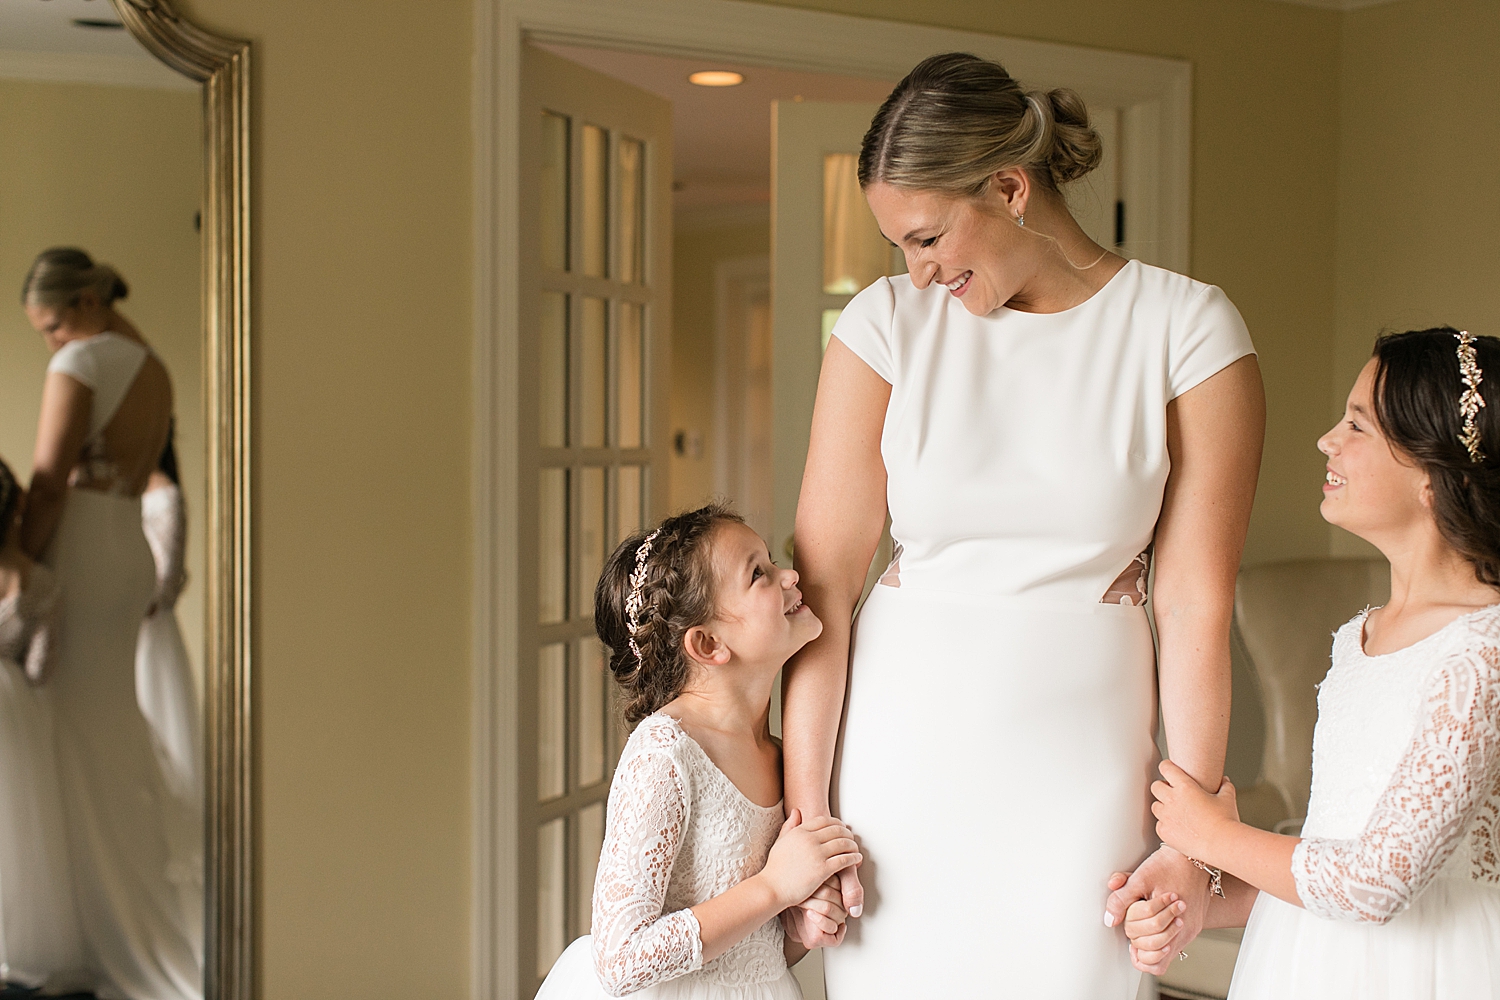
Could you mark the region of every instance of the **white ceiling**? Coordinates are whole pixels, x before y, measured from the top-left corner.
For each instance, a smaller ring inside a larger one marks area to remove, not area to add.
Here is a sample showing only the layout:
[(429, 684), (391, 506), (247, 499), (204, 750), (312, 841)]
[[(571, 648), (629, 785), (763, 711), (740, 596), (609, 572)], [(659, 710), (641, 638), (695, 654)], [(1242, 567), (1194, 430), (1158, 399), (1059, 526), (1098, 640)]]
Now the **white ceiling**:
[[(667, 99), (673, 106), (674, 179), (678, 187), (673, 205), (680, 210), (716, 205), (765, 203), (769, 201), (770, 167), (770, 102), (797, 99), (880, 103), (897, 82), (765, 68), (710, 59), (692, 59), (550, 44), (541, 46), (558, 55)], [(688, 74), (703, 69), (729, 69), (745, 74), (745, 83), (734, 87), (712, 88), (695, 86), (687, 82)]]
[(117, 14), (108, 0), (0, 0), (0, 50), (36, 52), (109, 55), (150, 60), (154, 59), (123, 29), (82, 28), (71, 23), (76, 18), (118, 22)]

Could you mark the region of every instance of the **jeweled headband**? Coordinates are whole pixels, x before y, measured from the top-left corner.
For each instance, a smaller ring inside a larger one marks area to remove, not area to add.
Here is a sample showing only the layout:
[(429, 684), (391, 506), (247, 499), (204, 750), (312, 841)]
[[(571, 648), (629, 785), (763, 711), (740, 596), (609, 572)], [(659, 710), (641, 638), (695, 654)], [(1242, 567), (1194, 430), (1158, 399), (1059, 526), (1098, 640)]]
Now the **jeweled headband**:
[(1478, 411), (1486, 405), (1479, 388), (1483, 380), (1482, 371), (1478, 365), (1473, 336), (1464, 331), (1455, 335), (1459, 341), (1457, 349), (1461, 378), (1465, 388), (1460, 398), (1459, 409), (1463, 419), (1463, 428), (1458, 440), (1466, 447), (1472, 463), (1477, 464), (1483, 461), (1485, 457), (1481, 449), (1481, 439), (1477, 425)]
[(635, 557), (635, 567), (630, 577), (630, 590), (625, 603), (630, 649), (640, 664), (641, 660), (641, 652), (635, 640), (641, 629), (639, 618), (643, 605), (643, 597), (642, 593), (646, 577), (646, 564), (652, 550), (653, 543), (662, 530), (658, 528), (646, 537), (637, 550)]

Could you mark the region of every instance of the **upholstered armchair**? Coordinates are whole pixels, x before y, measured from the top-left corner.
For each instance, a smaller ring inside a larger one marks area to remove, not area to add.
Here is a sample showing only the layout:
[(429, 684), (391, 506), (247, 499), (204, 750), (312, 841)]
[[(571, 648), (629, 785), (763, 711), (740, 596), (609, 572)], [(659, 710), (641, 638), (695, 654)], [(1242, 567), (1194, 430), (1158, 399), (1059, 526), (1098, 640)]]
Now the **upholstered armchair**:
[[(1313, 730), (1317, 719), (1316, 689), (1330, 667), (1332, 633), (1365, 606), (1382, 604), (1389, 598), (1388, 564), (1381, 558), (1325, 558), (1276, 562), (1242, 569), (1237, 580), (1234, 627), (1246, 653), (1264, 713), (1263, 751), (1258, 781), (1237, 791), (1241, 820), (1264, 829), (1296, 835), (1305, 816), (1310, 792)], [(1238, 929), (1208, 930), (1188, 948), (1190, 958), (1173, 964), (1158, 986), (1161, 997), (1207, 1000), (1226, 997), (1241, 935)]]

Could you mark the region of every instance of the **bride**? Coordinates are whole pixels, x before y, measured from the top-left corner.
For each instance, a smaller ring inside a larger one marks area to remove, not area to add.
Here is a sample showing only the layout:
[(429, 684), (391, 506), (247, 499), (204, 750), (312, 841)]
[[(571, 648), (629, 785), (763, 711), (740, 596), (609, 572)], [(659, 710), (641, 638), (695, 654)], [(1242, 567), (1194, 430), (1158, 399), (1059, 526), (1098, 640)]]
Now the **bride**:
[(95, 965), (96, 995), (134, 1000), (199, 1000), (202, 996), (202, 881), (193, 818), (167, 788), (135, 690), (135, 655), (138, 634), (156, 588), (152, 555), (142, 531), (140, 498), (167, 438), (172, 408), (172, 383), (164, 366), (131, 323), (113, 307), (129, 290), (116, 271), (74, 248), (54, 248), (40, 254), (25, 278), (21, 299), (28, 317), (53, 353), (44, 385), (31, 488), (21, 527), (22, 548), (52, 568), (66, 596), (57, 625), (53, 694), (60, 789), (82, 938)]

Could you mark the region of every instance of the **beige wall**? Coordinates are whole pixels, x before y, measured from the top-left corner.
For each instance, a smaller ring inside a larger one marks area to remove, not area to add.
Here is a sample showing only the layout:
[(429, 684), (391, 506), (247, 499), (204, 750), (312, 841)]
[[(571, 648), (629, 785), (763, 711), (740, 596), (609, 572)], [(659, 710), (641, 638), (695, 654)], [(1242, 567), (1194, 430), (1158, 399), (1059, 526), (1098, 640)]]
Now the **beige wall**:
[(696, 431), (702, 435), (702, 454), (696, 460), (673, 452), (670, 467), (671, 482), (670, 505), (673, 511), (697, 507), (715, 495), (715, 461), (719, 444), (715, 432), (715, 295), (716, 269), (721, 262), (744, 257), (769, 254), (769, 213), (763, 222), (680, 227), (674, 237), (673, 312), (671, 410), (673, 431)]
[[(1489, 0), (1406, 0), (1356, 11), (1346, 17), (1342, 40), (1338, 236), (1337, 342), (1326, 423), (1333, 423), (1377, 333), (1448, 324), (1490, 335), (1500, 335), (1500, 276), (1496, 269), (1500, 228), (1500, 64), (1493, 55), (1500, 46), (1500, 6)], [(1369, 550), (1362, 541), (1335, 529), (1334, 553), (1361, 554)]]
[(117, 267), (132, 289), (119, 308), (149, 339), (173, 377), (180, 470), (189, 513), (188, 582), (177, 612), (196, 669), (201, 664), (204, 577), (202, 519), (204, 495), (199, 237), (193, 220), (200, 206), (201, 169), (200, 97), (197, 92), (0, 79), (0, 455), (24, 482), (29, 480), (39, 405), (48, 352), (19, 305), (20, 284), (39, 250), (72, 244)]
[(466, 997), (469, 977), (469, 827), (471, 199), (470, 82), (473, 4), (465, 0), (348, 5), (286, 0), (186, 0), (180, 7), (209, 27), (254, 41), (255, 239), (255, 668), (258, 672), (261, 992), (269, 1000), (334, 997)]

